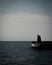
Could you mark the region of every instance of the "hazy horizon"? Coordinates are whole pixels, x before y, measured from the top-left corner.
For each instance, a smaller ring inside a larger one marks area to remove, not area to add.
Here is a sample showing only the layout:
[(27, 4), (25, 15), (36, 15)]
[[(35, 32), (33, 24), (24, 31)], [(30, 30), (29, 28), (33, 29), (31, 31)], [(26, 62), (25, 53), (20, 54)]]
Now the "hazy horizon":
[(37, 34), (40, 34), (42, 39), (42, 41), (52, 41), (52, 0), (0, 0), (0, 41), (31, 41), (35, 40), (36, 42)]

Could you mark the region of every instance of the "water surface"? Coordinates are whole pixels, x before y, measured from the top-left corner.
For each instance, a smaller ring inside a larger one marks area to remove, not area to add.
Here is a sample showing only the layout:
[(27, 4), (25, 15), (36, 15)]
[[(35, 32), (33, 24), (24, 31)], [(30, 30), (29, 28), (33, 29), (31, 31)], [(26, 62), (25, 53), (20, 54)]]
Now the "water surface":
[(30, 40), (30, 42), (26, 41), (28, 42), (0, 42), (0, 65), (52, 65), (52, 50), (47, 50), (43, 49), (45, 50), (33, 49), (31, 48), (31, 44), (32, 44)]

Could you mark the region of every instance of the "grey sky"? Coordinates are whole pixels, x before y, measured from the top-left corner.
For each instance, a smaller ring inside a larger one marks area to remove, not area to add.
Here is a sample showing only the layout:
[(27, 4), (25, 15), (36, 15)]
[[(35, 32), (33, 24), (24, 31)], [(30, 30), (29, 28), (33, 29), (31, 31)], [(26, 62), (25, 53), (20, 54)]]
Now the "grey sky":
[(46, 40), (50, 41), (51, 40), (52, 42), (52, 28), (51, 30), (52, 26), (52, 0), (0, 0), (0, 41), (21, 41), (19, 40), (24, 41), (29, 41), (36, 40), (36, 35), (39, 34), (41, 35), (42, 39), (42, 40)]
[(13, 13), (11, 12), (16, 13), (27, 13), (38, 14), (42, 15), (40, 14), (45, 15), (52, 15), (51, 13), (52, 11), (52, 0), (0, 0), (0, 10), (2, 14), (3, 12), (6, 13)]

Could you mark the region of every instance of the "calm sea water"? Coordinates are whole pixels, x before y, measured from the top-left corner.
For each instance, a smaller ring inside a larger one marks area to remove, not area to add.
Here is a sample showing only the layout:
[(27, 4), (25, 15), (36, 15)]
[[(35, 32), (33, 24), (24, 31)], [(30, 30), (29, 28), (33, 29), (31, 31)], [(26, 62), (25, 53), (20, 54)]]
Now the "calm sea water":
[(46, 50), (44, 49), (45, 50), (33, 49), (32, 50), (31, 45), (33, 43), (29, 42), (0, 42), (0, 65), (52, 65), (52, 50)]

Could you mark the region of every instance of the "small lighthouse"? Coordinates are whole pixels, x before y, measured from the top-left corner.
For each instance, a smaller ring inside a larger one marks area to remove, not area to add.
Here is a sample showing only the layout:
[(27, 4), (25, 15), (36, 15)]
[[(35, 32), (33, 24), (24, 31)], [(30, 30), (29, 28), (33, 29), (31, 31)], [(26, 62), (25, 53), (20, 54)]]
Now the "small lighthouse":
[(35, 42), (36, 41), (32, 41), (32, 46), (33, 48), (40, 47), (41, 41), (41, 37), (38, 33), (37, 37), (37, 41)]

